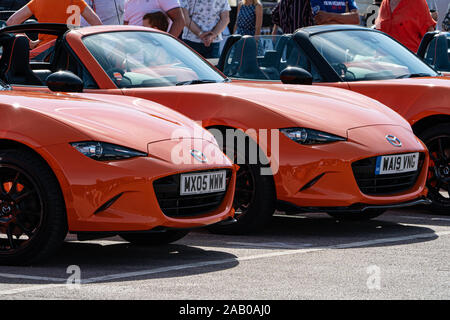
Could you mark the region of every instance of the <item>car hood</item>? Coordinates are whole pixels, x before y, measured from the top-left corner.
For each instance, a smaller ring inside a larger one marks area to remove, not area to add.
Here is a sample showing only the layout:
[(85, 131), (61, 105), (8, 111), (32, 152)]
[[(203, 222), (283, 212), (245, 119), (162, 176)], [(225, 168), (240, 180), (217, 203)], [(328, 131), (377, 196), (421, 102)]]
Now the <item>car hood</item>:
[[(214, 95), (223, 102), (229, 105), (236, 103), (250, 103), (269, 112), (274, 113), (288, 121), (283, 121), (283, 126), (287, 123), (291, 126), (306, 126), (313, 129), (322, 130), (326, 129), (330, 133), (346, 136), (349, 129), (360, 127), (376, 125), (399, 125), (411, 130), (410, 125), (396, 112), (375, 100), (349, 90), (319, 86), (309, 86), (259, 83), (247, 82), (233, 82), (231, 83), (207, 84), (194, 85), (172, 88), (170, 90), (172, 95), (179, 94), (185, 97), (189, 94), (208, 96)], [(280, 124), (273, 123), (274, 128)], [(134, 94), (139, 95), (136, 91)]]
[(48, 94), (29, 92), (18, 92), (10, 91), (3, 95), (3, 98), (7, 97), (9, 103), (17, 107), (27, 108), (63, 123), (79, 131), (83, 136), (93, 140), (118, 144), (146, 152), (149, 143), (171, 139), (173, 135), (179, 138), (202, 138), (214, 142), (214, 137), (190, 119), (176, 112), (156, 103), (141, 99), (128, 97), (96, 94), (68, 94), (64, 93)]
[(450, 74), (443, 74), (444, 75), (437, 77), (417, 77), (398, 79), (392, 79), (376, 80), (377, 83), (402, 85), (431, 86), (436, 86), (450, 88), (450, 78), (448, 77)]

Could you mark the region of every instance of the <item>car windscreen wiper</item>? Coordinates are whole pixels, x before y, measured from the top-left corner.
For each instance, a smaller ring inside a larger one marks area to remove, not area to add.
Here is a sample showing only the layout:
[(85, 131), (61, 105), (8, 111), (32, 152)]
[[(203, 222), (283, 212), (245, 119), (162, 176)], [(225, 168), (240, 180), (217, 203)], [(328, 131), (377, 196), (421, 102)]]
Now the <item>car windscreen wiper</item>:
[(213, 83), (217, 83), (217, 81), (215, 80), (188, 80), (190, 81), (184, 81), (178, 82), (177, 81), (176, 86), (188, 85), (199, 84)]
[(424, 77), (428, 77), (433, 76), (427, 73), (414, 73), (412, 74), (407, 74), (401, 75), (397, 77), (396, 78), (396, 79), (407, 78)]

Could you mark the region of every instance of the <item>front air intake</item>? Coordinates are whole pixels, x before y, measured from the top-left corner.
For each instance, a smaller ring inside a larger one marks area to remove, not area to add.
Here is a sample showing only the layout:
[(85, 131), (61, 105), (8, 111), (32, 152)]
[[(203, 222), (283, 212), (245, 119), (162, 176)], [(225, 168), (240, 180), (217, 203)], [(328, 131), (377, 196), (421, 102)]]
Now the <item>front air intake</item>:
[(354, 162), (352, 165), (353, 172), (357, 183), (362, 193), (369, 195), (380, 195), (378, 196), (394, 195), (408, 190), (414, 187), (420, 174), (424, 161), (424, 154), (420, 153), (419, 163), (417, 171), (395, 174), (375, 175), (377, 157), (368, 158)]
[[(191, 195), (180, 195), (180, 174), (165, 177), (154, 181), (153, 185), (159, 205), (162, 211), (166, 216), (175, 218), (182, 217), (189, 217), (207, 214), (217, 209), (222, 203), (225, 197), (232, 174), (232, 170), (226, 170), (226, 185), (227, 187), (225, 191), (205, 194)], [(218, 170), (213, 170), (208, 172), (216, 171)]]

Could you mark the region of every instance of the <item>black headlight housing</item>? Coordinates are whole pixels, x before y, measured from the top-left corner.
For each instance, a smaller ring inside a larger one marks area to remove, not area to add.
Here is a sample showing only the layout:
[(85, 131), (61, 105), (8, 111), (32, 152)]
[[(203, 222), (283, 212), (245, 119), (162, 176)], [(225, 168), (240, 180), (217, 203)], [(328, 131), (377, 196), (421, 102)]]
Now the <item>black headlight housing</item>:
[(285, 128), (279, 130), (290, 139), (300, 144), (305, 145), (310, 145), (331, 143), (341, 141), (346, 141), (347, 139), (339, 136), (320, 131), (312, 129), (304, 128)]
[(136, 157), (147, 157), (148, 154), (140, 151), (117, 145), (103, 142), (95, 141), (84, 141), (82, 142), (76, 142), (70, 143), (75, 149), (84, 155), (94, 160), (101, 161), (108, 161), (121, 160), (128, 159)]

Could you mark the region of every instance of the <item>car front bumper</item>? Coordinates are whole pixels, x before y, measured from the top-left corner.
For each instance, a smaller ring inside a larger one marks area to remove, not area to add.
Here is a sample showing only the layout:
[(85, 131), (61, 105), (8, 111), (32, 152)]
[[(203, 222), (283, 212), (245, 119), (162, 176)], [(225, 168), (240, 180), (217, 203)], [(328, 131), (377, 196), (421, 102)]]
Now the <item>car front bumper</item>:
[[(380, 206), (389, 207), (423, 198), (427, 195), (426, 181), (429, 162), (427, 150), (423, 143), (408, 130), (399, 126), (386, 126), (380, 125), (352, 129), (348, 131), (348, 137), (347, 141), (311, 146), (299, 145), (286, 137), (280, 135), (280, 152), (278, 172), (274, 177), (278, 202), (286, 204), (288, 203), (296, 207), (310, 208), (341, 208), (349, 210), (355, 206)], [(353, 164), (361, 160), (373, 158), (379, 156), (412, 153), (420, 153), (422, 160), (415, 179), (407, 189), (392, 190), (385, 194), (365, 194), (356, 180)], [(395, 147), (386, 140), (387, 134), (392, 134), (398, 137), (402, 142), (402, 147)]]

